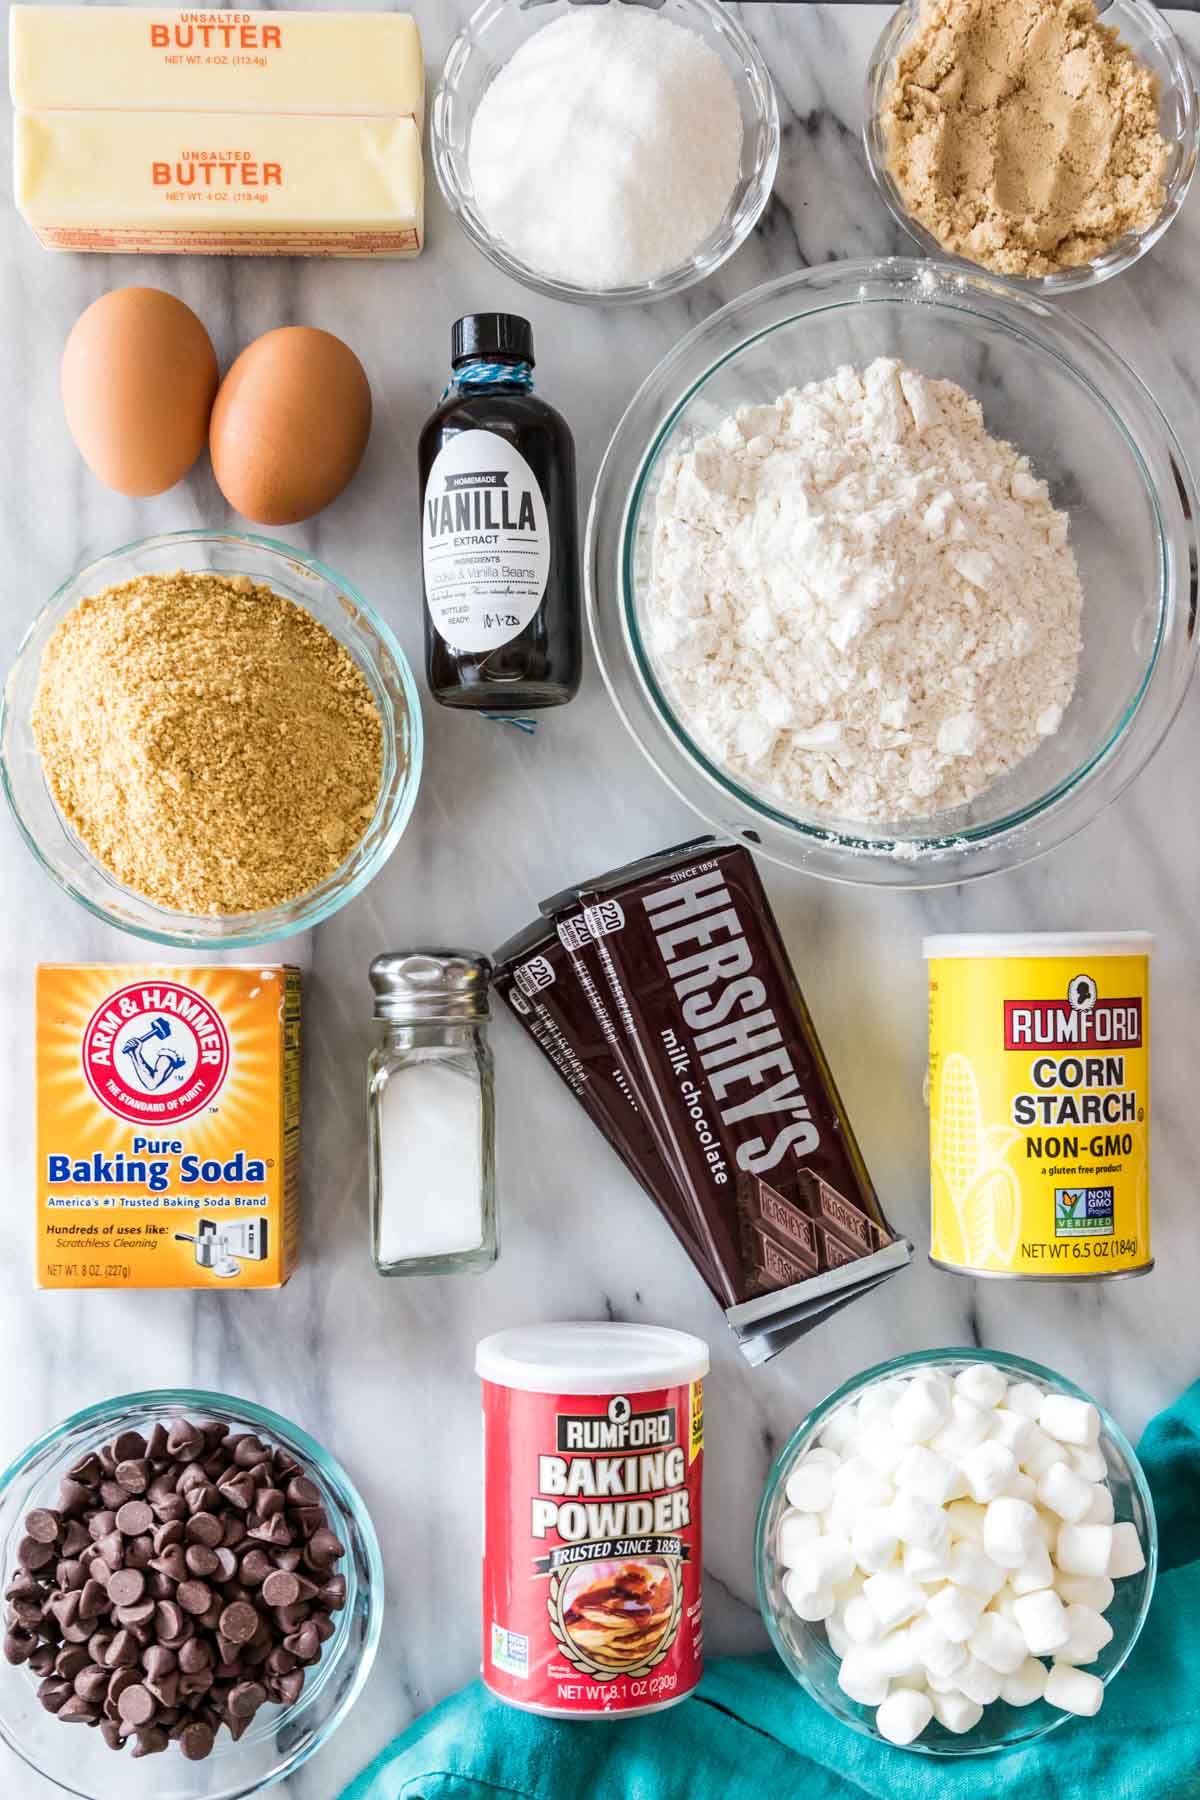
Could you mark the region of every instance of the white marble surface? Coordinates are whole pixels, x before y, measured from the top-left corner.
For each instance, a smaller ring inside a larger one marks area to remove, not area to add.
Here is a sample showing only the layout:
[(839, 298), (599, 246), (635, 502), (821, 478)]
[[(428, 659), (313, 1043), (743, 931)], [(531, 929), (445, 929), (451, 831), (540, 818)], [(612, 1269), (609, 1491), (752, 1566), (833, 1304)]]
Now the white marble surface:
[[(307, 1246), (301, 1271), (281, 1294), (34, 1293), (30, 1282), (33, 1170), (31, 988), (37, 960), (136, 960), (138, 943), (100, 928), (41, 876), (5, 814), (0, 820), (0, 1169), (0, 1464), (77, 1405), (150, 1382), (199, 1384), (255, 1397), (300, 1421), (343, 1458), (366, 1494), (386, 1549), (388, 1597), (384, 1643), (367, 1693), (335, 1739), (286, 1789), (288, 1800), (327, 1800), (396, 1730), (477, 1671), (478, 1437), (473, 1345), (486, 1330), (548, 1316), (637, 1318), (690, 1328), (713, 1344), (706, 1519), (708, 1642), (717, 1652), (761, 1645), (750, 1561), (754, 1511), (771, 1456), (809, 1404), (861, 1366), (902, 1350), (973, 1340), (1028, 1352), (1087, 1384), (1134, 1430), (1198, 1372), (1195, 1070), (1200, 1062), (1193, 933), (1200, 855), (1195, 799), (1200, 700), (1194, 690), (1156, 763), (1121, 802), (1071, 844), (1027, 869), (965, 890), (899, 895), (840, 889), (767, 867), (767, 884), (881, 1193), (920, 1251), (913, 1268), (764, 1370), (746, 1370), (705, 1290), (657, 1217), (508, 1019), (496, 1021), (503, 1259), (484, 1279), (384, 1283), (367, 1261), (363, 1072), (371, 1031), (366, 966), (378, 949), (432, 939), (490, 947), (534, 914), (536, 899), (567, 881), (689, 834), (695, 822), (641, 760), (591, 669), (581, 697), (531, 739), (426, 705), (427, 773), (415, 816), (392, 862), (358, 901), (287, 951), (307, 969), (304, 1180)], [(502, 280), (471, 250), (431, 193), (427, 252), (417, 265), (59, 258), (41, 251), (6, 205), (0, 268), (0, 651), (7, 662), (32, 612), (85, 556), (149, 531), (234, 522), (204, 468), (170, 495), (135, 504), (101, 489), (74, 455), (58, 402), (58, 353), (77, 312), (109, 286), (144, 280), (176, 291), (206, 319), (224, 364), (257, 332), (294, 321), (332, 328), (359, 350), (374, 384), (378, 423), (356, 485), (326, 516), (287, 534), (350, 575), (389, 619), (414, 663), (420, 663), (414, 439), (444, 380), (449, 322), (470, 307), (513, 307), (534, 320), (541, 390), (565, 411), (577, 434), (584, 493), (628, 393), (687, 327), (721, 302), (797, 265), (905, 247), (870, 187), (858, 141), (861, 74), (884, 7), (750, 4), (740, 8), (774, 68), (786, 125), (777, 194), (754, 240), (707, 286), (647, 311), (584, 312), (543, 301)], [(1155, 1041), (1157, 1271), (1148, 1280), (1058, 1292), (1014, 1284), (974, 1284), (930, 1269), (927, 1246), (922, 932), (941, 928), (1152, 927), (1159, 933)], [(1153, 256), (1116, 282), (1072, 304), (1144, 374), (1200, 461), (1200, 409), (1194, 358), (1200, 202), (1195, 200)], [(465, 0), (413, 0), (436, 71)], [(49, 1800), (52, 1789), (0, 1753), (3, 1800)], [(1200, 20), (1178, 19), (1199, 54)]]

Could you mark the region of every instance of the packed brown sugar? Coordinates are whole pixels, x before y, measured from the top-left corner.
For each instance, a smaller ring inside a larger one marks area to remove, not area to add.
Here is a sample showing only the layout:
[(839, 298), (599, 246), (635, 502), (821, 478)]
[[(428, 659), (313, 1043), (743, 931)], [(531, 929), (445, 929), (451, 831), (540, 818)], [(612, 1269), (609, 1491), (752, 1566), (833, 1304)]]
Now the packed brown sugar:
[(1162, 209), (1167, 148), (1159, 131), (1157, 81), (1112, 28), (1100, 24), (1092, 0), (924, 0), (915, 34), (896, 59), (881, 118), (888, 150), (888, 168), (910, 213), (947, 249), (1000, 273), (1037, 277), (1095, 260), (1128, 231), (1148, 228)]
[(254, 911), (288, 902), (334, 872), (366, 831), (376, 806), (382, 771), (382, 721), (366, 679), (346, 649), (305, 609), (249, 579), (206, 572), (142, 576), (82, 601), (59, 625), (44, 652), (32, 723), (47, 783), (61, 813), (91, 853), (117, 880), (163, 908), (208, 916)]

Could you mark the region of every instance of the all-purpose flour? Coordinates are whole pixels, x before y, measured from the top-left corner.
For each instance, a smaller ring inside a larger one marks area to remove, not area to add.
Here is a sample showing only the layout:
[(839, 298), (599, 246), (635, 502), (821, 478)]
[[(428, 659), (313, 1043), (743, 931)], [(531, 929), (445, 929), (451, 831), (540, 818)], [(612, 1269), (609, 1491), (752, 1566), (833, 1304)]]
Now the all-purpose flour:
[(652, 646), (661, 681), (682, 722), (710, 757), (787, 807), (861, 821), (924, 817), (969, 801), (1056, 731), (1074, 688), (1079, 657), (1082, 593), (1065, 514), (1054, 509), (1045, 486), (1016, 447), (987, 435), (980, 403), (959, 387), (880, 357), (861, 372), (848, 367), (766, 405), (746, 406), (686, 452), (668, 459), (656, 502), (648, 601)]

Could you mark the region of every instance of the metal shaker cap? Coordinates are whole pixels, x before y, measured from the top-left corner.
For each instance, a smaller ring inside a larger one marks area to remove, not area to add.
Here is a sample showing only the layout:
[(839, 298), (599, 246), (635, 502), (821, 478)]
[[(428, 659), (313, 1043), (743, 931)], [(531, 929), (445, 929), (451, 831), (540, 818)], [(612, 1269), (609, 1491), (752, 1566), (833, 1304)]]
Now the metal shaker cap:
[(422, 948), (385, 952), (375, 958), (370, 966), (370, 981), (375, 992), (374, 1013), (377, 1018), (399, 1023), (465, 1022), (489, 1017), (489, 988), (493, 964), (487, 956), (473, 951), (442, 948)]

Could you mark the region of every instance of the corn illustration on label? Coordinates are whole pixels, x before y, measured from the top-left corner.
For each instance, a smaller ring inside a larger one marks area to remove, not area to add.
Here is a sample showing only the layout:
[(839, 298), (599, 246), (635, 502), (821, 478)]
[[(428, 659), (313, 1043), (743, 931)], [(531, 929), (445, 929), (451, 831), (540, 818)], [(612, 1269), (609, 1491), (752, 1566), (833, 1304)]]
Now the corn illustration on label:
[[(1054, 952), (1004, 955), (995, 949), (1003, 939), (929, 939), (931, 1259), (967, 1273), (1084, 1279), (1143, 1271), (1151, 1265), (1148, 938), (1129, 933), (1130, 944), (1083, 935), (1047, 940)], [(1022, 950), (1039, 940), (1021, 939)]]
[(287, 1280), (296, 1259), (299, 1219), (300, 975), (294, 967), (169, 967), (161, 965), (43, 965), (37, 971), (36, 1016), (38, 1122), (36, 1280), (40, 1287), (275, 1287)]

